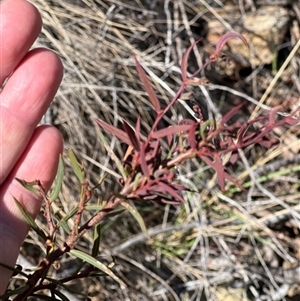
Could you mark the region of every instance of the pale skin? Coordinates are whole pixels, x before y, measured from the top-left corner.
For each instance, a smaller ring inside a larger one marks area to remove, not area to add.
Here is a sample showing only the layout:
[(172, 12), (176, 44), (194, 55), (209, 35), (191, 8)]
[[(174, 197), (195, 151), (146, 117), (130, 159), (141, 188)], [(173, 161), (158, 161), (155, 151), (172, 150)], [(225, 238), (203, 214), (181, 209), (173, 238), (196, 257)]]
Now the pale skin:
[[(56, 129), (50, 126), (37, 126), (41, 118), (46, 111), (57, 91), (63, 76), (63, 66), (57, 55), (50, 51), (42, 48), (28, 51), (41, 31), (42, 22), (39, 12), (33, 5), (24, 0), (5, 0), (0, 2), (0, 85), (2, 85), (6, 78), (11, 74), (3, 89), (0, 93), (0, 262), (13, 267), (19, 254), (20, 248), (28, 232), (28, 227), (13, 200), (13, 196), (20, 201), (24, 208), (34, 217), (38, 214), (42, 200), (38, 197), (26, 191), (14, 178), (18, 178), (30, 181), (39, 179), (45, 188), (49, 189), (56, 173), (59, 155), (62, 151), (63, 144), (61, 135)], [(0, 266), (0, 295), (5, 292), (11, 272)]]

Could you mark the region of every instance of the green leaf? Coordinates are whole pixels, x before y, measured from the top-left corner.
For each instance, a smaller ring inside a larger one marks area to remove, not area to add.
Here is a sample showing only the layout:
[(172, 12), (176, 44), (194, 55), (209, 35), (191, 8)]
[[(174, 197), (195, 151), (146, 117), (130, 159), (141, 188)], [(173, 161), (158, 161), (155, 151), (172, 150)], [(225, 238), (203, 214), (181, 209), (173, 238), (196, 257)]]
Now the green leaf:
[[(24, 272), (22, 271), (23, 267), (17, 263), (15, 267), (12, 267), (8, 265), (1, 262), (0, 263), (0, 267), (4, 267), (4, 268), (13, 272), (13, 276), (20, 275), (21, 275), (26, 278), (28, 278), (28, 275)], [(1, 297), (0, 299), (1, 301)]]
[(91, 205), (86, 205), (85, 208), (87, 211), (96, 211), (98, 212), (102, 210), (104, 206), (99, 204), (89, 204)]
[(140, 178), (141, 180), (142, 174), (141, 172), (138, 172), (135, 177), (134, 180), (133, 191), (134, 191), (138, 188), (139, 182)]
[(17, 205), (18, 208), (27, 224), (43, 239), (46, 240), (46, 236), (44, 232), (40, 229), (28, 212), (24, 209), (20, 202), (14, 197), (13, 196), (16, 205)]
[(63, 218), (62, 221), (61, 219), (57, 225), (57, 229), (58, 227), (62, 227), (64, 231), (68, 234), (70, 234), (71, 231), (69, 226), (65, 220)]
[(100, 243), (101, 237), (101, 223), (98, 223), (94, 228), (94, 235), (93, 240), (94, 242), (92, 250), (92, 255), (93, 257), (97, 257), (99, 252)]
[(62, 155), (60, 155), (58, 168), (52, 191), (50, 196), (50, 200), (51, 202), (57, 199), (58, 195), (61, 190), (63, 180), (64, 172), (64, 163), (62, 157)]
[(57, 290), (54, 290), (53, 293), (61, 299), (59, 300), (65, 301), (69, 301), (69, 300), (64, 294)]
[(111, 271), (111, 269), (110, 269), (102, 263), (97, 260), (91, 256), (85, 253), (78, 250), (71, 250), (70, 253), (74, 256), (88, 263), (97, 268), (103, 272), (108, 275), (112, 278), (117, 282), (118, 282), (122, 289), (126, 288), (126, 286), (124, 282)]
[(207, 127), (214, 125), (214, 121), (210, 119), (207, 120), (200, 125), (200, 135), (203, 140), (207, 139), (206, 138), (206, 134), (209, 128)]
[(147, 230), (146, 226), (142, 217), (132, 202), (130, 205), (128, 202), (122, 202), (121, 205), (122, 206), (130, 212), (135, 219), (139, 224), (141, 228), (141, 229), (145, 235), (148, 239), (149, 240), (151, 239)]
[(11, 296), (18, 295), (22, 293), (29, 288), (29, 285), (25, 285), (25, 286), (17, 288), (17, 289), (7, 291), (5, 294), (1, 295), (0, 296), (0, 300), (9, 300), (8, 298)]
[[(68, 234), (70, 233), (70, 229), (67, 223), (69, 219), (73, 217), (76, 213), (78, 209), (79, 208), (75, 207), (64, 216), (58, 221), (56, 226), (58, 227), (62, 227)], [(96, 204), (91, 204), (93, 205), (89, 205), (85, 206), (85, 209), (88, 211), (95, 211), (99, 212), (103, 207), (102, 205)]]
[(125, 209), (117, 208), (113, 210), (106, 215), (106, 217), (113, 217), (119, 215), (125, 211)]
[(68, 153), (71, 163), (72, 168), (74, 172), (78, 179), (79, 179), (80, 183), (84, 183), (83, 182), (85, 178), (85, 174), (83, 165), (79, 163), (77, 159), (75, 154), (71, 148), (68, 152)]
[[(34, 300), (39, 300), (54, 301), (59, 300), (61, 299), (56, 299), (56, 298), (54, 299), (53, 297), (45, 295), (37, 294), (33, 294)], [(70, 299), (65, 299), (68, 300)]]
[(38, 184), (37, 181), (27, 182), (23, 180), (16, 178), (15, 178), (25, 189), (37, 195), (40, 195), (40, 192), (38, 188), (36, 188), (37, 184)]
[[(68, 234), (70, 230), (67, 224), (67, 221), (71, 218), (76, 214), (78, 208), (76, 207), (74, 208), (67, 214), (57, 223), (57, 227), (58, 227), (62, 226), (64, 230), (65, 230)], [(66, 227), (68, 228), (65, 228)]]

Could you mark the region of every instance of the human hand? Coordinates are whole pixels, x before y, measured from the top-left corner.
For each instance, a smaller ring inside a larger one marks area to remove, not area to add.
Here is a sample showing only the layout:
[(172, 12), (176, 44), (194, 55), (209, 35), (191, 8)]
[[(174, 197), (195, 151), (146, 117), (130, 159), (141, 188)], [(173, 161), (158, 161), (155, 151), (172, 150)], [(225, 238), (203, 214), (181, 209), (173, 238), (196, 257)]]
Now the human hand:
[[(44, 49), (29, 50), (41, 30), (42, 22), (38, 11), (33, 5), (23, 0), (5, 0), (0, 2), (0, 86), (5, 80), (11, 74), (0, 94), (0, 262), (10, 266), (14, 266), (21, 246), (28, 231), (28, 227), (15, 204), (13, 197), (15, 197), (34, 218), (40, 210), (41, 199), (22, 188), (15, 178), (31, 181), (39, 179), (46, 190), (50, 187), (56, 173), (59, 155), (62, 151), (62, 138), (60, 134), (54, 127), (37, 125), (50, 104), (60, 84), (63, 74), (63, 67), (59, 58), (51, 51)], [(4, 293), (11, 274), (10, 271), (0, 266), (0, 295)]]

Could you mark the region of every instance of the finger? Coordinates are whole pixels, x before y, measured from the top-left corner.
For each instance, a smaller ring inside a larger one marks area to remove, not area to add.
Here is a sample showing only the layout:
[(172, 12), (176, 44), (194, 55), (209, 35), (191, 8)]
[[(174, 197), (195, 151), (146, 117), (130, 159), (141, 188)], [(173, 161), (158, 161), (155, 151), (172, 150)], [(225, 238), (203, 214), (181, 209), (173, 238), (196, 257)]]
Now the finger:
[(35, 180), (39, 180), (45, 189), (49, 189), (51, 185), (56, 173), (59, 154), (62, 152), (62, 138), (60, 133), (56, 128), (49, 126), (39, 126), (35, 131), (30, 142), (5, 182), (0, 186), (1, 190), (0, 195), (0, 209), (2, 212), (8, 210), (10, 215), (16, 217), (21, 217), (19, 210), (13, 205), (15, 203), (11, 200), (12, 195), (17, 198), (19, 197), (19, 200), (28, 213), (30, 213), (32, 217), (35, 217), (38, 212), (40, 203), (38, 202), (32, 201), (32, 195), (28, 198), (28, 193), (25, 193), (24, 189), (18, 182), (13, 179), (18, 178), (29, 182)]
[(0, 3), (0, 57), (0, 86), (5, 79), (16, 67), (28, 51), (41, 31), (42, 21), (39, 12), (33, 5), (26, 1), (22, 0), (5, 0)]
[(4, 181), (14, 164), (18, 159), (27, 145), (37, 124), (45, 113), (53, 98), (60, 84), (63, 74), (63, 68), (60, 60), (57, 55), (50, 51), (45, 49), (35, 49), (27, 54), (9, 79), (0, 95), (0, 110), (1, 114), (0, 123), (0, 133), (1, 137), (0, 158), (2, 166), (0, 172), (0, 184)]
[[(22, 206), (32, 217), (36, 216), (40, 208), (42, 199), (24, 189), (14, 178), (24, 179), (26, 181), (33, 181), (39, 179), (44, 187), (48, 190), (56, 174), (59, 156), (62, 151), (62, 138), (59, 132), (55, 128), (47, 126), (41, 126), (36, 129), (29, 144), (11, 173), (0, 187), (0, 245), (2, 249), (0, 252), (0, 261), (10, 266), (14, 266), (21, 245), (28, 231), (28, 227), (16, 205), (13, 198), (14, 197), (20, 202)], [(0, 273), (4, 273), (0, 280), (0, 294), (4, 291), (7, 282), (11, 274), (8, 270), (0, 267)]]

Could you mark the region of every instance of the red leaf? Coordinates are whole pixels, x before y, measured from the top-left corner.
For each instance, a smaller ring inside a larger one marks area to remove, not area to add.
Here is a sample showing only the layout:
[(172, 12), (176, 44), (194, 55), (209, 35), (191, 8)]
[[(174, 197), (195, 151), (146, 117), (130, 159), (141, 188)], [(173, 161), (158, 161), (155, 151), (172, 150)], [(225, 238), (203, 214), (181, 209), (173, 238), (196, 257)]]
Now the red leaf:
[(141, 129), (141, 120), (140, 115), (138, 115), (137, 122), (136, 121), (136, 126), (135, 128), (137, 137), (138, 137), (142, 136), (140, 135)]
[(181, 63), (181, 74), (183, 82), (185, 82), (187, 78), (188, 78), (187, 73), (188, 60), (190, 53), (194, 46), (202, 40), (202, 38), (200, 38), (200, 39), (196, 41), (189, 47), (188, 48), (184, 54)]
[(197, 125), (195, 124), (191, 126), (189, 131), (188, 138), (189, 144), (192, 149), (196, 149), (196, 144), (195, 137), (196, 127)]
[(214, 160), (214, 168), (217, 174), (217, 177), (220, 188), (221, 186), (222, 191), (224, 191), (225, 187), (225, 173), (223, 163), (221, 158), (216, 154), (215, 153)]
[(240, 188), (241, 190), (246, 191), (235, 179), (224, 170), (224, 167), (221, 158), (220, 159), (219, 155), (215, 154), (214, 161), (207, 157), (202, 155), (200, 157), (204, 162), (210, 166), (216, 171), (218, 180), (218, 183), (222, 191), (224, 191), (225, 187), (225, 179), (231, 182)]
[(224, 175), (226, 179), (234, 184), (242, 190), (246, 192), (247, 190), (237, 181), (229, 174), (226, 172), (224, 172)]
[(262, 146), (268, 149), (272, 147), (280, 142), (280, 140), (276, 138), (271, 138), (273, 139), (263, 140), (259, 142), (258, 143)]
[(241, 127), (238, 131), (237, 136), (237, 140), (236, 144), (237, 148), (243, 147), (243, 145), (245, 134), (250, 126), (246, 123), (241, 126)]
[(272, 108), (270, 112), (269, 113), (269, 122), (270, 126), (271, 124), (275, 124), (277, 115), (277, 112), (281, 110), (282, 108), (282, 106), (275, 106), (277, 107)]
[(189, 124), (185, 124), (183, 125), (179, 125), (171, 126), (167, 128), (157, 131), (153, 133), (153, 138), (159, 139), (160, 138), (164, 137), (177, 133), (190, 130), (191, 125)]
[(135, 132), (128, 123), (124, 120), (122, 120), (124, 129), (128, 136), (131, 142), (131, 145), (136, 149), (134, 150), (140, 151), (140, 143), (137, 137)]
[(237, 105), (228, 111), (222, 118), (220, 122), (222, 126), (223, 125), (224, 127), (225, 123), (227, 123), (242, 107), (246, 104), (244, 103), (239, 103), (241, 104)]
[(215, 153), (214, 161), (209, 158), (209, 157), (202, 155), (200, 155), (200, 158), (208, 165), (212, 167), (215, 171), (217, 175), (218, 183), (222, 191), (223, 190), (224, 192), (225, 186), (225, 176), (224, 167), (221, 158), (216, 154)]
[(151, 156), (149, 156), (149, 155), (148, 153), (149, 159), (150, 160), (151, 160), (156, 157), (158, 152), (160, 148), (160, 145), (159, 140), (154, 140), (150, 143), (151, 149), (152, 147)]
[(293, 116), (289, 116), (284, 119), (285, 123), (289, 124), (290, 125), (295, 125), (299, 123), (300, 122), (300, 118), (297, 118)]
[(216, 46), (216, 49), (214, 53), (211, 57), (212, 60), (216, 61), (220, 54), (224, 46), (230, 39), (237, 38), (243, 41), (246, 46), (248, 46), (247, 40), (240, 34), (235, 32), (229, 32), (225, 34), (224, 34), (219, 40)]
[(144, 70), (140, 64), (135, 56), (134, 55), (135, 64), (141, 80), (144, 86), (145, 90), (149, 97), (149, 99), (151, 103), (155, 109), (156, 113), (159, 113), (161, 110), (159, 101), (155, 92)]
[(148, 177), (150, 176), (148, 167), (146, 159), (145, 150), (145, 143), (143, 143), (141, 144), (140, 153), (140, 162), (142, 171), (145, 176)]
[(110, 125), (103, 121), (99, 119), (95, 119), (96, 122), (103, 128), (108, 132), (112, 134), (122, 141), (128, 145), (134, 146), (133, 145), (130, 140), (127, 134), (123, 131), (111, 125)]
[(176, 192), (176, 190), (169, 184), (167, 184), (163, 182), (159, 182), (159, 183), (150, 187), (151, 192), (152, 190), (156, 192), (160, 192), (164, 194), (167, 193), (176, 199), (183, 203), (185, 202), (182, 196)]

